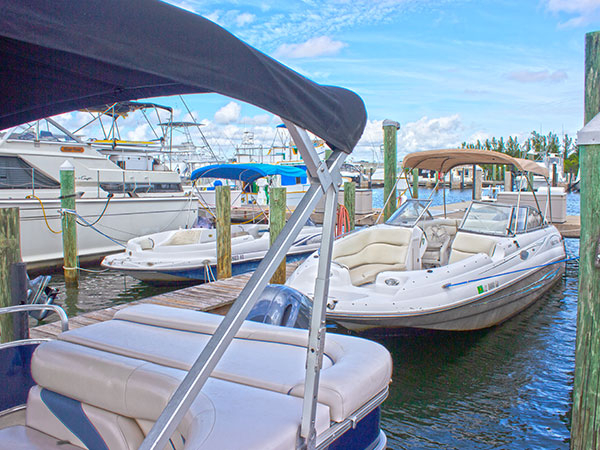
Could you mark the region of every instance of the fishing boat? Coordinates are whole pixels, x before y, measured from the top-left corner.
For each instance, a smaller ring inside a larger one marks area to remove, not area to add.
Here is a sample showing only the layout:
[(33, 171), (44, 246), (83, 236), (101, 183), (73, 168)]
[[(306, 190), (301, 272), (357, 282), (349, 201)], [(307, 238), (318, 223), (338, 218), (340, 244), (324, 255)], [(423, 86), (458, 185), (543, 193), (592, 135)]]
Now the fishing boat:
[[(146, 282), (155, 283), (212, 281), (216, 279), (217, 267), (217, 253), (216, 228), (192, 228), (167, 231), (143, 236), (129, 240), (124, 252), (106, 256), (101, 263), (103, 267), (131, 276)], [(266, 254), (270, 246), (270, 234), (267, 224), (232, 224), (231, 229), (231, 245), (232, 275), (246, 273), (255, 269)], [(319, 247), (322, 228), (313, 225), (304, 227), (287, 253), (287, 261), (299, 261), (315, 251)]]
[[(430, 200), (409, 199), (385, 223), (361, 229), (334, 242), (327, 312), (328, 318), (352, 330), (359, 331), (379, 329), (415, 328), (458, 331), (486, 328), (502, 322), (528, 307), (558, 280), (565, 270), (565, 251), (563, 239), (555, 227), (549, 223), (538, 207), (520, 205), (518, 198), (515, 204), (501, 204), (497, 202), (471, 202), (465, 213), (441, 216), (432, 214)], [(413, 153), (404, 158), (403, 167), (410, 169), (425, 169), (445, 173), (454, 167), (469, 164), (507, 164), (525, 172), (530, 171), (547, 177), (547, 171), (532, 161), (518, 159), (496, 152), (469, 150), (436, 150)], [(288, 279), (287, 285), (305, 293), (309, 298), (313, 296), (319, 256), (314, 253)]]
[[(341, 179), (339, 168), (358, 142), (367, 121), (363, 100), (348, 90), (314, 83), (244, 43), (207, 19), (159, 1), (137, 0), (89, 0), (85, 2), (25, 0), (18, 2), (0, 0), (0, 54), (5, 68), (0, 77), (7, 94), (0, 99), (0, 128), (92, 105), (135, 98), (195, 92), (215, 92), (252, 104), (282, 118), (304, 158), (311, 186), (225, 317), (150, 304), (124, 308), (112, 320), (67, 331), (66, 315), (55, 305), (25, 305), (6, 308), (1, 313), (50, 308), (61, 314), (64, 332), (51, 342), (21, 341), (2, 345), (0, 350), (2, 386), (0, 392), (0, 449), (216, 449), (384, 449), (387, 441), (379, 425), (379, 407), (387, 395), (391, 372), (391, 354), (379, 344), (356, 337), (328, 334), (324, 325), (336, 197)], [(326, 211), (321, 244), (321, 266), (308, 331), (244, 321), (322, 196), (326, 196)], [(333, 151), (326, 162), (319, 159), (306, 130), (324, 139)]]

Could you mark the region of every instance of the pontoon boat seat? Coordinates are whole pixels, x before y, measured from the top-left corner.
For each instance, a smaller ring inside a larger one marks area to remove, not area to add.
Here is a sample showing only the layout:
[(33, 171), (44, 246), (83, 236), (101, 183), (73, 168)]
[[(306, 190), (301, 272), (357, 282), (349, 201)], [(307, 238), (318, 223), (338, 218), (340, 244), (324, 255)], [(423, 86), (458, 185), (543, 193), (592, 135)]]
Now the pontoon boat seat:
[(335, 262), (348, 268), (353, 286), (358, 286), (375, 281), (378, 274), (385, 271), (396, 271), (420, 269), (420, 255), (416, 255), (416, 247), (420, 241), (420, 236), (416, 240), (414, 234), (421, 230), (400, 227), (388, 228), (380, 228), (374, 227), (353, 233), (334, 244), (332, 258)]
[(461, 219), (453, 219), (441, 218), (421, 222), (419, 223), (425, 234), (427, 241), (427, 247), (422, 259), (423, 265), (438, 266), (447, 265), (450, 251), (450, 245), (456, 234)]
[(462, 232), (458, 232), (452, 244), (450, 253), (449, 264), (456, 262), (479, 253), (487, 255), (491, 257), (493, 255), (496, 245), (496, 240), (492, 237), (470, 233)]
[[(5, 439), (15, 434), (40, 433), (79, 447), (121, 449), (137, 449), (174, 391), (220, 322), (222, 316), (154, 305), (138, 305), (119, 311), (112, 320), (63, 333), (54, 341), (40, 345), (33, 357), (32, 372), (37, 385), (31, 389), (27, 406), (26, 429), (16, 427), (0, 430), (0, 449), (8, 449)], [(245, 322), (171, 439), (172, 449), (281, 449), (294, 447), (302, 409), (306, 352), (307, 331)], [(322, 433), (331, 423), (342, 421), (388, 386), (391, 373), (391, 360), (388, 352), (378, 344), (353, 337), (327, 334), (317, 413), (317, 430)]]

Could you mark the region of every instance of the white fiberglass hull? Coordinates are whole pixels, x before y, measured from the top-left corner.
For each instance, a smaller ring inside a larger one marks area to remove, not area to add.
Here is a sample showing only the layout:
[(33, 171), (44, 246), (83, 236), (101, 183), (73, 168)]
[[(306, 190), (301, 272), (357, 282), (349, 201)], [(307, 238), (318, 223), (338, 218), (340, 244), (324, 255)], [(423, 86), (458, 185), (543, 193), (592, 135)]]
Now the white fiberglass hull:
[[(210, 281), (216, 279), (216, 229), (188, 229), (170, 231), (143, 236), (130, 240), (125, 251), (117, 254), (107, 256), (102, 263), (104, 267), (126, 274), (146, 282), (160, 283), (185, 281), (189, 282)], [(255, 269), (263, 258), (270, 247), (270, 238), (267, 225), (232, 225), (232, 275), (245, 273)], [(287, 254), (288, 261), (300, 260), (317, 249), (321, 239), (322, 227), (306, 226), (301, 232)]]
[[(90, 227), (78, 226), (77, 232), (78, 253), (81, 260), (96, 260), (109, 253), (122, 250), (125, 243), (132, 237), (178, 227), (192, 226), (197, 214), (196, 202), (190, 197), (176, 196), (168, 197), (115, 198), (111, 199), (102, 218), (93, 226), (107, 236), (104, 236)], [(55, 231), (61, 231), (60, 199), (43, 199), (44, 211), (36, 199), (1, 199), (0, 208), (18, 207), (20, 211), (21, 252), (23, 261), (27, 263), (28, 270), (44, 269), (55, 266), (62, 266), (63, 250), (62, 235), (52, 232), (48, 227)], [(101, 214), (107, 202), (106, 198), (77, 199), (76, 207), (77, 213), (92, 224)]]
[[(503, 322), (526, 308), (542, 296), (563, 275), (565, 268), (565, 253), (562, 239), (554, 227), (547, 228), (510, 238), (499, 238), (497, 248), (502, 248), (493, 257), (480, 253), (444, 266), (421, 270), (381, 272), (373, 283), (356, 286), (351, 283), (347, 268), (332, 264), (327, 317), (347, 328), (356, 331), (376, 329), (415, 328), (457, 331), (482, 329)], [(287, 284), (301, 291), (311, 297), (314, 287), (313, 273), (316, 269), (317, 257), (310, 257), (290, 278)]]

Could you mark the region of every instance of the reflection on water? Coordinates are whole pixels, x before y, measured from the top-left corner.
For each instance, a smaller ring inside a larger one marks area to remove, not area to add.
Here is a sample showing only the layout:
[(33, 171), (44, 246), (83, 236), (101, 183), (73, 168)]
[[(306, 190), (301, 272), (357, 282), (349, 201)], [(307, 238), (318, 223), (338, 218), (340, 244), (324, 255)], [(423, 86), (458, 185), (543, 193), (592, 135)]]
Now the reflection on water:
[[(475, 332), (452, 333), (444, 332), (406, 332), (399, 336), (374, 338), (391, 350), (394, 362), (393, 382), (390, 387), (390, 395), (382, 408), (382, 427), (388, 436), (390, 449), (568, 449), (575, 347), (578, 269), (577, 261), (568, 262), (564, 278), (539, 301), (530, 308), (507, 322), (491, 329)], [(165, 292), (174, 288), (150, 286), (131, 277), (107, 273), (82, 273), (79, 289), (65, 290), (61, 275), (54, 275), (52, 285), (60, 288), (59, 303), (65, 306), (69, 316), (112, 306)], [(471, 191), (447, 191), (448, 201), (463, 201), (469, 199)], [(569, 193), (568, 214), (579, 214), (579, 196)], [(566, 242), (568, 258), (579, 254), (579, 241), (569, 238)], [(441, 192), (432, 198), (437, 205), (441, 202)], [(424, 189), (420, 189), (421, 198), (430, 194)]]

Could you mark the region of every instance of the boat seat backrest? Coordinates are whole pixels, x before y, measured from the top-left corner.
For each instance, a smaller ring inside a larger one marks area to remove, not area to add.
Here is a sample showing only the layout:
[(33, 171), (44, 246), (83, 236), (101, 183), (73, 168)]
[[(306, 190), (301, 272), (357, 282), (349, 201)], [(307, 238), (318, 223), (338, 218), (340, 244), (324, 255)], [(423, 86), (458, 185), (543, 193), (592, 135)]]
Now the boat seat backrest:
[(480, 253), (485, 254), (491, 257), (493, 255), (496, 245), (496, 240), (489, 236), (463, 232), (458, 232), (452, 244), (450, 253), (449, 264), (460, 261), (466, 258)]
[(389, 270), (406, 270), (407, 262), (412, 235), (412, 229), (398, 227), (396, 228), (370, 228), (356, 232), (334, 243), (332, 258), (336, 263), (348, 267), (352, 283), (357, 286), (374, 281), (378, 273)]
[(449, 256), (450, 246), (452, 240), (456, 234), (460, 220), (454, 219), (442, 219), (444, 218), (420, 222), (419, 225), (423, 230), (427, 241), (427, 247), (423, 259), (424, 263), (438, 266), (447, 264)]

